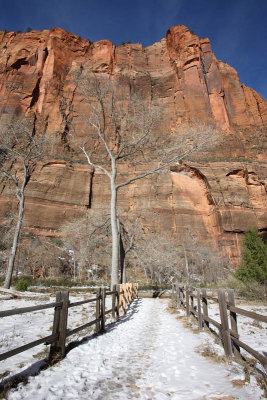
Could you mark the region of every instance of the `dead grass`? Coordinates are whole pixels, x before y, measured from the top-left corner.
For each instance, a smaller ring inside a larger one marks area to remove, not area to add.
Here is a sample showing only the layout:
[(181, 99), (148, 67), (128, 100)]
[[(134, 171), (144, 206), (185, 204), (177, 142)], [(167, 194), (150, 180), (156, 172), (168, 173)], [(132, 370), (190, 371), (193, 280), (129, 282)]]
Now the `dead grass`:
[(176, 319), (182, 322), (184, 328), (189, 329), (192, 333), (197, 334), (199, 333), (199, 330), (197, 326), (196, 328), (195, 322), (191, 317), (185, 316), (177, 316)]
[(259, 321), (255, 320), (250, 324), (253, 326), (260, 329), (263, 329), (263, 327), (260, 323)]
[(175, 305), (172, 301), (169, 301), (168, 304), (168, 306), (166, 310), (171, 314), (178, 314), (179, 312), (176, 306)]
[(134, 384), (132, 384), (131, 383), (130, 388), (137, 390), (141, 389), (140, 388), (140, 387)]
[(261, 376), (257, 376), (256, 378), (259, 385), (264, 392), (264, 398), (267, 398), (267, 380), (265, 376), (265, 378)]
[(49, 350), (48, 347), (43, 350), (33, 355), (33, 357), (39, 360), (45, 359), (47, 358), (49, 354)]
[(1, 380), (9, 375), (11, 371), (8, 370), (3, 373), (0, 373), (0, 380)]
[(218, 354), (208, 345), (207, 344), (203, 344), (201, 345), (196, 347), (196, 352), (200, 354), (205, 358), (215, 363), (226, 363), (226, 359), (225, 357)]
[(244, 379), (245, 380), (239, 379), (235, 379), (237, 380), (231, 380), (231, 382), (232, 386), (236, 388), (240, 388), (244, 386), (246, 384), (246, 380)]

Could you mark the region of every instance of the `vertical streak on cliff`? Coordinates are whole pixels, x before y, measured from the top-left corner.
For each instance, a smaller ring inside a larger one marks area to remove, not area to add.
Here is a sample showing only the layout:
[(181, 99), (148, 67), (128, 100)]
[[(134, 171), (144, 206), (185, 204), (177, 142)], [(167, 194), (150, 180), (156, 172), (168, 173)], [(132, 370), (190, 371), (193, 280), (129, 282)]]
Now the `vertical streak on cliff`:
[[(210, 169), (211, 170), (217, 184), (218, 184), (220, 193), (222, 198), (223, 204), (225, 207), (226, 205), (224, 197), (223, 190), (221, 186), (221, 184), (219, 178), (216, 178), (216, 175), (211, 165), (211, 163), (208, 163), (208, 165)], [(214, 204), (218, 205), (217, 203)]]
[(93, 192), (93, 181), (95, 170), (94, 168), (93, 168), (90, 174), (90, 183), (89, 196), (88, 207), (86, 208), (90, 209), (92, 208), (92, 204)]
[(256, 97), (255, 98), (255, 94), (254, 96), (256, 103), (260, 119), (261, 119), (263, 126), (264, 124), (264, 122), (262, 117), (259, 103)]

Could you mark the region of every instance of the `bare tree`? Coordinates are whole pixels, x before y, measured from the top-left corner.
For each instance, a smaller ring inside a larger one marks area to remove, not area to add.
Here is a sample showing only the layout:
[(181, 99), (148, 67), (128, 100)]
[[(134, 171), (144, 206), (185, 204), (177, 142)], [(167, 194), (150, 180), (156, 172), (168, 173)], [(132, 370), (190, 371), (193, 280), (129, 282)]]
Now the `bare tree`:
[(184, 261), (177, 242), (175, 239), (163, 237), (158, 234), (153, 234), (144, 234), (136, 247), (135, 251), (138, 258), (138, 262), (142, 264), (145, 271), (147, 271), (146, 275), (149, 275), (151, 280), (155, 282), (168, 284), (174, 281), (180, 280), (184, 273)]
[(56, 237), (49, 240), (45, 239), (41, 240), (30, 232), (28, 232), (19, 243), (17, 254), (19, 253), (19, 257), (16, 257), (16, 265), (19, 273), (30, 275), (35, 279), (38, 278), (42, 278), (64, 276), (68, 275), (70, 271), (69, 264), (69, 254), (65, 252), (63, 248), (58, 245), (59, 240)]
[(179, 238), (178, 243), (180, 252), (183, 257), (186, 275), (186, 282), (188, 283), (192, 281), (192, 280), (199, 281), (205, 284), (207, 283), (216, 282), (220, 279), (226, 277), (229, 272), (230, 266), (230, 262), (228, 256), (225, 256), (220, 248), (218, 248), (214, 242), (205, 240), (205, 243), (194, 236), (194, 234), (189, 228), (182, 238)]
[(214, 243), (210, 243), (206, 243), (198, 246), (195, 252), (191, 252), (190, 257), (192, 272), (192, 278), (200, 281), (205, 284), (210, 283), (217, 283), (218, 280), (225, 279), (229, 275), (231, 268), (229, 257), (224, 254), (218, 249)]
[[(100, 268), (101, 270), (101, 265), (105, 262), (105, 258), (110, 257), (110, 217), (100, 212), (91, 212), (94, 210), (89, 210), (84, 217), (70, 221), (61, 226), (62, 239), (65, 247), (72, 255), (73, 269), (73, 277), (76, 281), (77, 276), (82, 274), (82, 270), (87, 269), (94, 270), (95, 275)], [(94, 278), (93, 273), (90, 277)]]
[[(115, 85), (113, 80), (102, 77), (98, 77), (92, 73), (80, 70), (77, 80), (79, 89), (89, 108), (87, 116), (78, 114), (74, 117), (79, 117), (85, 122), (85, 132), (80, 132), (75, 137), (75, 142), (83, 153), (89, 165), (105, 173), (109, 179), (111, 192), (110, 203), (110, 216), (112, 235), (112, 254), (111, 285), (117, 284), (119, 279), (120, 226), (117, 205), (118, 190), (136, 181), (157, 173), (170, 165), (181, 161), (195, 151), (211, 144), (215, 138), (214, 129), (206, 126), (200, 126), (183, 129), (175, 124), (169, 132), (160, 132), (158, 128), (161, 122), (161, 109), (151, 104), (144, 98), (134, 96), (129, 99), (123, 92), (119, 85)], [(128, 179), (124, 180), (120, 170), (121, 165), (128, 166), (132, 174)], [(135, 172), (135, 165), (140, 165), (141, 172)]]
[(17, 118), (7, 122), (2, 122), (0, 130), (0, 154), (1, 158), (0, 163), (1, 167), (0, 172), (2, 179), (12, 185), (15, 190), (15, 194), (18, 200), (18, 211), (16, 225), (14, 231), (13, 241), (10, 253), (7, 272), (4, 285), (5, 288), (10, 288), (17, 248), (23, 219), (25, 198), (25, 191), (27, 184), (34, 169), (36, 161), (40, 159), (44, 151), (44, 142), (43, 138), (35, 137), (34, 126), (32, 121), (26, 118), (22, 119)]

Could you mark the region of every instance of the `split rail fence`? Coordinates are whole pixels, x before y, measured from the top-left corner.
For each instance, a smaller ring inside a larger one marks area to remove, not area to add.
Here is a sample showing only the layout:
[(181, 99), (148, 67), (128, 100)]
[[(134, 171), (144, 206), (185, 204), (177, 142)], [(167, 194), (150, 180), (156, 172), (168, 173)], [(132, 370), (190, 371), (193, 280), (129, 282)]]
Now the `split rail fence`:
[[(126, 283), (119, 285), (114, 285), (113, 290), (108, 290), (105, 288), (100, 288), (96, 290), (95, 297), (84, 300), (70, 303), (69, 298), (69, 292), (65, 291), (56, 292), (56, 301), (51, 303), (40, 305), (9, 310), (0, 312), (0, 318), (15, 315), (33, 312), (51, 308), (54, 308), (54, 315), (52, 333), (47, 336), (0, 354), (0, 361), (8, 358), (44, 343), (50, 346), (49, 360), (51, 360), (65, 357), (66, 351), (66, 338), (95, 324), (95, 333), (105, 332), (106, 317), (109, 313), (117, 321), (120, 317), (121, 313), (125, 314), (128, 307), (135, 298), (138, 297), (138, 285), (134, 283)], [(95, 319), (73, 329), (68, 329), (68, 312), (70, 308), (86, 304), (95, 302)], [(112, 295), (112, 307), (106, 310), (106, 297)]]
[[(177, 306), (185, 308), (187, 316), (193, 315), (198, 320), (199, 330), (206, 328), (211, 329), (210, 325), (215, 326), (219, 331), (225, 354), (230, 359), (232, 356), (241, 357), (240, 348), (241, 347), (259, 361), (267, 371), (267, 357), (252, 348), (242, 341), (240, 339), (238, 332), (238, 324), (237, 315), (242, 315), (257, 321), (263, 322), (267, 323), (267, 316), (261, 315), (235, 306), (235, 301), (234, 290), (230, 289), (226, 291), (222, 289), (218, 290), (218, 297), (215, 297), (207, 293), (207, 289), (197, 289), (190, 287), (179, 286), (179, 283), (172, 286), (172, 299), (176, 302)], [(220, 323), (209, 316), (208, 308), (209, 302), (218, 303), (220, 315)]]

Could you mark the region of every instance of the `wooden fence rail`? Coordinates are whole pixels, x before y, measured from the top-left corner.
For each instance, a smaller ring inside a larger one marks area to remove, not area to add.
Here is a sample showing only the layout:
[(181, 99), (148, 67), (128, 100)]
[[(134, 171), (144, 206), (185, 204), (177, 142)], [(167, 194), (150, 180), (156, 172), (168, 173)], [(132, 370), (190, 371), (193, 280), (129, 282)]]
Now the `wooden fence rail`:
[[(267, 357), (258, 352), (240, 340), (238, 332), (238, 323), (237, 316), (238, 314), (262, 322), (267, 322), (267, 316), (261, 315), (235, 306), (235, 301), (234, 290), (218, 290), (218, 297), (215, 297), (208, 294), (206, 289), (196, 289), (189, 286), (181, 286), (178, 284), (174, 284), (172, 290), (172, 298), (179, 308), (181, 307), (185, 308), (187, 316), (193, 315), (198, 321), (199, 329), (207, 328), (210, 329), (210, 325), (214, 325), (219, 331), (222, 343), (226, 356), (230, 358), (231, 356), (241, 357), (240, 348), (242, 348), (258, 360), (264, 367), (267, 371)], [(220, 314), (220, 322), (217, 321), (209, 317), (208, 306), (210, 301), (218, 303)]]
[[(97, 289), (95, 297), (80, 301), (70, 303), (69, 298), (69, 292), (63, 291), (56, 293), (56, 302), (40, 305), (3, 311), (0, 312), (0, 318), (15, 315), (52, 308), (54, 308), (54, 313), (52, 334), (8, 351), (4, 353), (0, 354), (0, 361), (8, 358), (44, 343), (50, 346), (49, 360), (64, 358), (66, 351), (66, 338), (74, 334), (91, 326), (95, 325), (95, 333), (105, 332), (106, 315), (111, 314), (114, 319), (118, 320), (120, 316), (120, 312), (125, 313), (128, 307), (134, 299), (138, 297), (138, 285), (134, 283), (125, 283), (127, 284), (114, 285), (113, 290), (109, 291), (104, 288)], [(95, 301), (95, 319), (73, 329), (68, 329), (68, 310), (71, 308), (91, 303)], [(112, 295), (112, 307), (106, 311), (106, 297)]]

